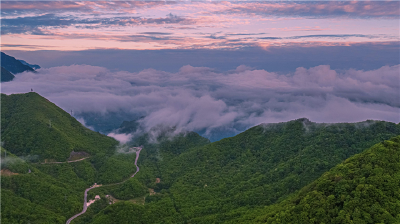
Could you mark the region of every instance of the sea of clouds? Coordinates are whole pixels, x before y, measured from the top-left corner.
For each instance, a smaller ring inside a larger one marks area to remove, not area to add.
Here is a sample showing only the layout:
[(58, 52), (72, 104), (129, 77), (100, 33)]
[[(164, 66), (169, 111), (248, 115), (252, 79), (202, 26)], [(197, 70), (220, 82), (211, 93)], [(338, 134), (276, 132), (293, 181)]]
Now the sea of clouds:
[[(77, 113), (99, 113), (104, 114), (121, 111), (125, 113), (144, 116), (140, 121), (146, 132), (158, 125), (174, 127), (178, 130), (195, 131), (212, 138), (213, 133), (220, 132), (238, 133), (250, 127), (263, 123), (281, 122), (305, 117), (315, 122), (355, 122), (370, 119), (400, 122), (400, 90), (399, 77), (400, 65), (382, 67), (375, 70), (366, 71), (350, 69), (337, 71), (330, 69), (329, 64), (308, 68), (301, 67), (290, 73), (284, 74), (258, 70), (242, 65), (233, 70), (221, 72), (207, 67), (184, 66), (176, 73), (148, 69), (138, 72), (112, 71), (102, 67), (83, 65), (73, 65), (40, 69), (35, 73), (28, 72), (17, 74), (13, 81), (1, 84), (1, 92), (7, 94), (28, 92), (31, 88), (68, 112), (72, 110)], [(129, 140), (127, 136), (110, 133), (125, 142)]]

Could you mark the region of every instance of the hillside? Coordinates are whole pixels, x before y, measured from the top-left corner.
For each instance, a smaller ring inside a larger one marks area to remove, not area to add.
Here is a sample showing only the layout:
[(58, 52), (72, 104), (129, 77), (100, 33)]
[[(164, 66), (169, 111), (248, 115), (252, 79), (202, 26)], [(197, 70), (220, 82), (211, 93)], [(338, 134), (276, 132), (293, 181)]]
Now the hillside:
[[(146, 203), (142, 206), (123, 203), (119, 203), (106, 207), (91, 219), (86, 219), (86, 222), (100, 223), (130, 220), (145, 223), (219, 223), (236, 219), (248, 211), (258, 209), (281, 202), (321, 176), (325, 172), (350, 157), (361, 152), (379, 142), (400, 134), (400, 126), (393, 123), (378, 121), (368, 121), (351, 124), (346, 123), (336, 124), (317, 124), (305, 119), (300, 119), (277, 124), (265, 124), (254, 127), (234, 137), (225, 139), (200, 147), (192, 147), (188, 150), (180, 150), (172, 146), (160, 149), (149, 155), (142, 154), (144, 158), (140, 161), (139, 165), (144, 172), (138, 174), (138, 179), (142, 181), (151, 178), (160, 178), (160, 183), (154, 184), (155, 195), (146, 197)], [(141, 215), (128, 215), (123, 217), (118, 214), (124, 214), (131, 209), (141, 209)]]
[(359, 154), (353, 156), (324, 174), (318, 179), (302, 189), (292, 198), (284, 201), (279, 205), (268, 207), (257, 212), (258, 217), (252, 220), (250, 215), (237, 220), (234, 223), (341, 223), (345, 224), (350, 223), (400, 223), (400, 135), (389, 140), (384, 141)]
[(99, 152), (110, 153), (114, 153), (114, 146), (118, 143), (114, 139), (92, 131), (85, 127), (69, 114), (46, 99), (33, 92), (23, 94), (17, 94), (9, 95), (1, 94), (1, 121), (2, 125), (1, 134), (1, 140), (6, 148), (11, 152), (19, 156), (36, 155), (41, 162), (47, 159), (53, 159), (57, 161), (65, 161), (70, 155), (71, 151), (93, 154)]
[[(62, 223), (82, 209), (82, 192), (94, 183), (107, 185), (90, 191), (87, 198), (92, 199), (99, 194), (102, 199), (94, 203), (85, 214), (75, 219), (72, 223), (224, 223), (249, 222), (292, 223), (293, 219), (328, 223), (322, 217), (339, 217), (337, 223), (345, 223), (347, 217), (355, 217), (376, 222), (391, 223), (398, 213), (397, 196), (390, 196), (388, 192), (397, 192), (389, 189), (398, 189), (398, 165), (399, 157), (393, 149), (398, 149), (399, 137), (384, 141), (400, 134), (400, 125), (382, 121), (368, 121), (356, 123), (322, 124), (312, 122), (304, 118), (282, 123), (258, 125), (236, 136), (213, 143), (193, 132), (176, 133), (175, 128), (159, 127), (134, 138), (128, 145), (120, 145), (113, 139), (87, 129), (67, 113), (36, 93), (1, 95), (2, 149), (1, 185), (2, 191), (2, 219), (7, 222)], [(66, 161), (72, 151), (87, 153), (89, 157), (79, 162), (51, 164), (42, 164), (43, 161)], [(143, 144), (138, 164), (140, 171), (134, 178), (128, 179), (136, 170), (135, 162), (136, 154), (126, 149)], [(360, 184), (368, 185), (368, 193), (357, 193)], [(105, 195), (110, 195), (119, 202), (110, 205)], [(371, 205), (361, 197), (374, 196)], [(126, 123), (126, 127), (135, 128), (136, 123)], [(368, 150), (364, 151), (379, 142), (384, 142)], [(374, 200), (379, 197), (383, 199), (377, 204)], [(374, 175), (388, 175), (376, 179)], [(372, 181), (383, 180), (380, 185)], [(381, 216), (370, 214), (386, 214)]]
[(10, 72), (14, 74), (20, 73), (26, 71), (34, 71), (34, 69), (27, 65), (25, 65), (21, 62), (13, 57), (1, 52), (1, 67), (3, 67)]
[[(71, 163), (49, 164), (30, 163), (27, 157), (21, 159), (7, 151), (7, 162), (4, 162), (5, 153), (5, 149), (2, 149), (1, 157), (3, 158), (2, 167), (1, 183), (2, 209), (1, 218), (4, 223), (16, 223), (17, 221), (23, 223), (64, 223), (68, 218), (82, 210), (82, 198), (84, 190), (94, 183), (103, 184), (118, 183), (129, 178), (137, 170), (134, 165), (135, 157), (135, 153), (128, 154), (124, 153), (117, 153), (108, 156), (103, 153), (98, 153), (90, 158), (77, 162)], [(141, 178), (132, 178), (120, 185), (112, 185), (99, 188), (92, 190), (89, 195), (88, 199), (93, 199), (96, 194), (100, 194), (102, 199), (103, 204), (99, 205), (98, 202), (91, 206), (87, 215), (93, 214), (89, 212), (99, 206), (108, 206), (108, 201), (104, 199), (106, 194), (110, 194), (119, 199), (128, 199), (138, 197), (142, 197), (148, 195), (148, 185), (154, 185), (154, 180), (147, 175), (150, 173), (141, 167)], [(163, 141), (163, 143), (154, 144), (153, 147), (160, 146), (165, 149), (169, 145), (183, 149), (183, 148), (198, 144), (208, 143), (208, 141), (194, 133), (190, 133), (192, 134), (176, 136), (172, 139)]]
[(1, 82), (6, 82), (11, 81), (13, 80), (15, 76), (3, 67), (1, 67)]
[(86, 185), (85, 181), (74, 175), (72, 169), (63, 169), (64, 175), (68, 177), (69, 182), (51, 176), (39, 170), (36, 164), (30, 163), (28, 158), (20, 158), (2, 148), (1, 153), (2, 162), (1, 179), (1, 197), (2, 201), (1, 206), (1, 220), (5, 223), (64, 223), (67, 215), (75, 213), (79, 209), (81, 199), (80, 194)]
[(116, 154), (110, 157), (105, 157), (101, 160), (97, 157), (92, 158), (72, 163), (46, 164), (35, 163), (29, 162), (29, 157), (23, 157), (19, 158), (7, 151), (7, 159), (5, 159), (5, 150), (2, 148), (1, 193), (2, 202), (1, 205), (1, 220), (5, 223), (64, 223), (70, 217), (82, 210), (82, 196), (85, 189), (95, 183), (101, 184), (115, 182), (119, 182), (129, 177), (137, 169), (133, 163), (135, 159), (135, 154), (127, 155)]
[[(128, 180), (124, 183), (113, 188), (104, 187), (101, 191), (112, 194), (116, 197), (121, 198), (142, 197), (148, 194), (148, 185), (151, 181), (144, 171), (141, 179), (128, 179), (136, 170), (135, 162), (136, 154), (125, 152), (121, 150), (130, 146), (124, 145), (117, 145), (117, 141), (86, 128), (67, 113), (36, 93), (32, 92), (24, 94), (1, 95), (2, 122), (2, 146), (0, 155), (1, 161), (1, 220), (5, 223), (64, 223), (68, 219), (82, 210), (83, 191), (95, 183), (106, 185)], [(189, 133), (162, 140), (163, 144), (171, 145), (182, 150), (188, 147), (207, 144), (208, 140), (201, 137), (195, 133)], [(76, 162), (50, 163), (54, 161), (65, 161), (69, 158), (71, 150), (89, 153), (88, 158)], [(160, 144), (153, 144), (155, 148)], [(90, 195), (89, 199), (95, 198)], [(47, 159), (47, 163), (43, 163)]]

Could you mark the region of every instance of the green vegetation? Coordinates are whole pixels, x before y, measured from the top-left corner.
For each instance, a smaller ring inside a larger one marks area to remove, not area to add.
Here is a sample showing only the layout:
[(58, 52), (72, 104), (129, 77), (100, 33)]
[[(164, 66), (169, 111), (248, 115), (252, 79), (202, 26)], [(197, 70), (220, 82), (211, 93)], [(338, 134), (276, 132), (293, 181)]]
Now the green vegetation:
[(1, 151), (0, 158), (1, 156), (1, 170), (6, 169), (14, 173), (28, 173), (31, 166), (22, 159), (18, 157), (4, 149), (5, 148), (0, 147)]
[[(99, 195), (102, 199), (96, 202), (88, 208), (87, 212), (72, 222), (75, 224), (97, 222), (102, 223), (106, 222), (115, 223), (131, 223), (137, 221), (145, 223), (149, 222), (149, 220), (156, 221), (172, 215), (180, 215), (175, 211), (173, 199), (163, 194), (157, 194), (153, 196), (149, 196), (149, 189), (155, 189), (163, 183), (156, 184), (156, 178), (160, 176), (162, 172), (159, 161), (168, 161), (177, 156), (182, 152), (189, 151), (194, 148), (204, 146), (209, 143), (209, 140), (200, 136), (196, 133), (191, 132), (172, 135), (174, 129), (168, 129), (161, 132), (160, 136), (154, 140), (148, 133), (134, 140), (136, 145), (144, 145), (144, 149), (141, 151), (138, 163), (140, 168), (140, 172), (136, 174), (134, 178), (128, 180), (122, 184), (107, 186), (93, 189), (88, 194), (88, 198), (94, 198), (95, 195)], [(159, 202), (143, 210), (143, 206), (134, 204), (131, 199), (146, 196), (146, 201), (153, 200)], [(107, 200), (103, 200), (106, 195), (111, 195), (119, 201), (115, 204), (109, 205)], [(111, 214), (114, 217), (105, 217), (114, 211), (125, 216), (122, 220), (118, 221), (118, 215)], [(134, 208), (138, 208), (146, 213), (138, 216), (130, 210)], [(176, 218), (166, 218), (172, 222)], [(102, 215), (98, 214), (100, 211)]]
[[(3, 221), (8, 219), (10, 221), (4, 223), (28, 223), (28, 221), (32, 223), (64, 223), (67, 217), (74, 214), (82, 208), (82, 191), (85, 187), (85, 182), (70, 173), (66, 173), (55, 178), (39, 170), (36, 164), (25, 164), (30, 168), (31, 172), (19, 173), (15, 173), (12, 175), (5, 175), (2, 169), (1, 183), (2, 205), (2, 210), (1, 217)], [(57, 170), (68, 170), (64, 164), (57, 164)], [(16, 170), (11, 169), (14, 173)]]
[[(68, 218), (81, 211), (84, 190), (95, 182), (104, 186), (90, 190), (87, 199), (92, 199), (99, 194), (101, 198), (89, 207), (87, 213), (74, 220), (73, 224), (88, 223), (298, 223), (397, 223), (400, 219), (400, 136), (400, 125), (381, 121), (368, 121), (351, 124), (315, 124), (305, 118), (283, 123), (256, 126), (236, 136), (213, 143), (193, 132), (176, 134), (174, 128), (161, 128), (136, 138), (128, 147), (143, 145), (138, 164), (140, 171), (133, 178), (129, 178), (136, 170), (134, 152), (117, 153), (115, 140), (85, 128), (67, 113), (37, 94), (29, 93), (6, 96), (1, 94), (2, 124), (1, 173), (2, 221), (9, 223), (64, 223)], [(89, 153), (90, 157), (79, 162), (65, 163), (42, 163), (46, 160), (66, 161), (72, 151)], [(110, 195), (119, 202), (110, 205), (106, 195)], [(157, 136), (150, 135), (157, 132)]]
[[(348, 159), (324, 174), (318, 179), (302, 189), (293, 197), (276, 206), (267, 207), (255, 213), (243, 217), (234, 222), (250, 223), (333, 223), (341, 224), (360, 223), (400, 223), (400, 136), (396, 137), (378, 144), (367, 150)], [(259, 216), (252, 220), (255, 215)]]
[(69, 156), (72, 151), (83, 151), (92, 155), (101, 152), (108, 154), (114, 153), (114, 146), (118, 143), (114, 139), (89, 130), (66, 112), (36, 93), (31, 92), (24, 94), (17, 94), (9, 95), (1, 94), (1, 140), (6, 148), (11, 152), (19, 156), (38, 155), (41, 162), (47, 159), (54, 159), (57, 161), (65, 161)]
[[(26, 94), (1, 95), (1, 120), (2, 126), (1, 135), (3, 144), (6, 149), (1, 148), (2, 168), (1, 180), (2, 208), (1, 219), (6, 223), (65, 223), (66, 219), (82, 210), (84, 190), (95, 183), (108, 183), (119, 182), (127, 179), (136, 171), (135, 160), (135, 154), (125, 155), (115, 153), (117, 142), (113, 139), (87, 129), (67, 113), (36, 93), (31, 92)], [(90, 153), (90, 158), (78, 162), (68, 163), (54, 163), (42, 164), (45, 158), (64, 162), (69, 156), (72, 150)]]
[[(145, 179), (154, 173), (144, 171), (141, 179), (128, 179), (137, 170), (134, 164), (136, 153), (116, 153), (117, 142), (113, 139), (87, 129), (67, 113), (36, 93), (31, 92), (26, 94), (1, 95), (2, 123), (1, 135), (4, 146), (8, 151), (1, 147), (2, 168), (1, 185), (2, 193), (2, 208), (1, 219), (8, 223), (64, 223), (70, 217), (82, 210), (84, 190), (95, 183), (102, 184), (107, 186), (95, 189), (102, 195), (109, 194), (118, 199), (128, 200), (147, 195), (149, 191)], [(172, 144), (175, 148), (183, 150), (187, 147), (207, 144), (208, 140), (194, 133), (190, 133), (185, 136), (176, 137), (173, 143), (164, 140), (165, 144)], [(55, 161), (66, 161), (72, 150), (76, 152), (86, 152), (90, 154), (89, 158), (78, 162), (66, 163), (43, 163), (46, 158), (48, 162)], [(103, 198), (91, 206), (90, 211), (98, 209), (96, 213), (109, 204)], [(95, 195), (90, 192), (89, 199), (93, 199)], [(112, 185), (110, 184), (122, 182), (126, 181), (122, 184)], [(155, 144), (152, 150), (158, 150)], [(155, 186), (154, 179), (151, 183)]]
[(1, 217), (2, 223), (29, 223), (33, 224), (52, 223), (64, 223), (65, 219), (53, 212), (39, 205), (33, 203), (29, 200), (16, 196), (9, 190), (1, 189), (1, 196), (2, 200), (1, 205), (1, 211), (2, 209)]
[[(375, 121), (369, 121), (353, 124), (317, 124), (304, 119), (278, 124), (262, 125), (252, 128), (237, 136), (202, 146), (178, 147), (171, 142), (167, 142), (156, 145), (146, 144), (139, 164), (141, 170), (136, 177), (147, 186), (155, 189), (157, 195), (147, 196), (143, 214), (139, 222), (146, 223), (214, 223), (228, 222), (236, 219), (249, 211), (255, 211), (280, 202), (290, 197), (303, 187), (317, 179), (325, 172), (355, 154), (360, 153), (375, 144), (384, 140), (400, 134), (400, 126), (392, 123)], [(123, 201), (106, 208), (93, 218), (92, 223), (102, 223), (117, 219), (122, 223), (127, 222), (131, 219), (138, 220), (137, 216), (133, 217), (123, 212), (141, 205), (128, 205)], [(159, 185), (154, 183), (156, 177), (161, 178)], [(138, 144), (143, 144), (138, 138)]]
[(106, 184), (119, 182), (124, 179), (129, 177), (131, 175), (136, 171), (136, 167), (134, 163), (136, 156), (135, 152), (130, 154), (119, 154), (113, 155), (109, 157), (104, 154), (97, 155), (90, 160), (95, 168), (98, 169), (99, 173), (98, 179), (98, 183)]
[[(95, 183), (108, 183), (112, 181), (118, 182), (128, 179), (136, 170), (136, 166), (132, 169), (132, 164), (127, 164), (128, 159), (135, 160), (135, 155), (121, 158), (121, 155), (113, 155), (105, 160), (105, 166), (116, 172), (110, 181), (107, 179), (109, 172), (102, 172), (103, 166), (97, 169), (91, 164), (89, 159), (78, 162), (71, 163), (51, 164), (28, 163), (8, 152), (7, 153), (7, 161), (13, 162), (2, 163), (2, 172), (7, 169), (11, 172), (2, 173), (1, 181), (2, 197), (2, 210), (1, 217), (7, 220), (17, 220), (21, 223), (26, 223), (29, 221), (32, 223), (64, 223), (70, 217), (82, 210), (83, 198), (83, 193), (85, 189)], [(123, 184), (116, 186), (109, 191), (120, 197), (134, 197), (138, 194), (145, 195), (148, 190), (137, 180), (132, 179)], [(30, 202), (28, 204), (7, 203), (10, 201), (17, 201), (22, 202), (26, 200)], [(40, 209), (40, 213), (49, 214), (50, 219), (40, 216), (36, 214)], [(115, 164), (120, 170), (115, 169), (111, 164)], [(6, 150), (2, 149), (2, 159)], [(21, 214), (19, 217), (15, 211), (19, 211)], [(36, 210), (29, 207), (37, 207)], [(130, 190), (136, 190), (132, 193)], [(108, 162), (112, 159), (112, 163)], [(94, 198), (94, 194), (93, 196), (88, 198)]]

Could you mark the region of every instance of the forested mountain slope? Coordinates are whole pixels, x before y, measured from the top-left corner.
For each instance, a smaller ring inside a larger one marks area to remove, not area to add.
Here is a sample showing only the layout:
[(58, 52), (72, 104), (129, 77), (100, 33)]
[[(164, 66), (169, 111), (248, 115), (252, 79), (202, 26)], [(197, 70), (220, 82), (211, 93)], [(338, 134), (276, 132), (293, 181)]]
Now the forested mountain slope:
[[(6, 154), (4, 149), (2, 149), (2, 172), (1, 179), (2, 209), (1, 218), (4, 223), (64, 223), (68, 218), (82, 210), (83, 191), (94, 183), (106, 185), (123, 181), (129, 179), (121, 185), (113, 185), (97, 188), (89, 192), (89, 199), (94, 199), (95, 194), (100, 194), (103, 202), (108, 205), (105, 194), (110, 194), (119, 199), (129, 199), (148, 195), (148, 188), (155, 185), (153, 176), (151, 175), (154, 167), (150, 166), (140, 171), (141, 177), (128, 179), (136, 170), (134, 163), (135, 159), (135, 153), (120, 153), (116, 152), (112, 155), (106, 155), (103, 153), (98, 153), (85, 160), (71, 163), (49, 164), (31, 163), (19, 158), (7, 151), (6, 163), (4, 160)], [(161, 147), (164, 148), (169, 145), (183, 149), (190, 146), (200, 144), (205, 144), (209, 142), (195, 133), (189, 133), (186, 135), (175, 136), (172, 140), (164, 140)], [(90, 210), (98, 204), (90, 206)], [(158, 144), (153, 144), (153, 150)]]
[[(171, 151), (174, 147), (158, 151), (157, 158), (154, 154), (148, 155), (155, 164), (153, 170), (142, 173), (151, 176), (158, 177), (162, 180), (153, 188), (159, 193), (147, 197), (144, 207), (128, 204), (122, 205), (117, 203), (106, 208), (93, 218), (90, 222), (97, 223), (112, 222), (118, 220), (134, 220), (144, 223), (218, 223), (236, 219), (247, 211), (278, 203), (321, 176), (322, 174), (351, 156), (361, 152), (379, 142), (400, 134), (400, 126), (393, 123), (378, 121), (369, 121), (351, 124), (321, 124), (313, 123), (304, 118), (284, 123), (259, 125), (231, 138), (183, 151), (178, 150), (174, 156)], [(131, 216), (125, 211), (135, 209), (143, 211), (141, 215)], [(142, 167), (151, 167), (150, 160), (145, 164), (143, 159), (138, 165)], [(127, 214), (123, 218), (120, 214)]]
[[(128, 145), (117, 145), (117, 141), (113, 139), (90, 130), (84, 127), (70, 115), (38, 94), (32, 92), (27, 94), (1, 95), (2, 123), (2, 145), (10, 151), (1, 148), (1, 220), (5, 223), (64, 223), (69, 218), (82, 210), (83, 194), (84, 190), (95, 183), (106, 185), (121, 182), (128, 179), (136, 170), (135, 164), (136, 154), (125, 152), (121, 149), (128, 149)], [(123, 197), (145, 196), (148, 192), (147, 184), (153, 176), (142, 173), (142, 179), (130, 179), (116, 188), (109, 189), (105, 187), (105, 191), (112, 193), (117, 197)], [(187, 147), (201, 146), (210, 142), (195, 133), (188, 133), (184, 135), (170, 136), (161, 142), (165, 145), (172, 145), (174, 149), (180, 149), (184, 151)], [(66, 161), (72, 150), (90, 153), (86, 159), (75, 162), (53, 163), (49, 160), (44, 163), (44, 159), (51, 159), (58, 161)], [(150, 144), (149, 149), (158, 150), (157, 144)]]
[(69, 163), (49, 164), (32, 163), (25, 160), (26, 158), (19, 158), (2, 149), (1, 191), (2, 197), (1, 220), (5, 223), (64, 223), (70, 217), (82, 210), (83, 194), (84, 190), (95, 183), (103, 184), (120, 182), (130, 177), (137, 170), (134, 164), (135, 158), (135, 154), (116, 154), (109, 156), (105, 156), (100, 153), (92, 157), (82, 161)]
[[(137, 169), (134, 164), (135, 154), (121, 155), (115, 153), (117, 141), (111, 138), (92, 131), (84, 127), (70, 115), (46, 99), (33, 92), (27, 94), (1, 95), (1, 119), (2, 127), (1, 131), (2, 145), (10, 151), (7, 151), (2, 147), (1, 158), (1, 182), (2, 206), (1, 220), (5, 223), (65, 223), (66, 219), (82, 209), (82, 196), (84, 189), (95, 183), (109, 183), (115, 181), (120, 181), (130, 176)], [(41, 164), (44, 159), (55, 159), (59, 161), (66, 161), (72, 150), (89, 152), (89, 158), (78, 162), (53, 164)]]
[(6, 148), (11, 152), (19, 156), (28, 155), (39, 155), (38, 159), (42, 161), (46, 159), (54, 159), (58, 161), (64, 161), (69, 157), (71, 152), (83, 151), (92, 154), (99, 152), (110, 153), (114, 152), (114, 146), (118, 143), (114, 139), (90, 130), (85, 127), (69, 114), (35, 92), (23, 94), (15, 94), (9, 95), (1, 94), (1, 140)]
[[(248, 215), (236, 220), (233, 223), (327, 223), (347, 224), (354, 223), (400, 223), (400, 135), (389, 140), (384, 141), (359, 154), (353, 156), (324, 174), (319, 178), (299, 191), (295, 196), (275, 206), (270, 206)], [(256, 218), (251, 218), (251, 216), (259, 216)]]
[[(81, 204), (81, 191), (86, 185), (85, 181), (77, 177), (72, 169), (63, 169), (63, 175), (65, 179), (69, 178), (69, 183), (40, 171), (35, 164), (30, 163), (16, 156), (2, 148), (1, 153), (2, 162), (1, 167), (1, 219), (3, 223), (64, 223), (67, 215), (68, 216), (78, 210)], [(58, 167), (62, 166), (66, 168), (63, 164), (57, 164)]]
[[(2, 190), (2, 222), (61, 223), (81, 210), (84, 190), (95, 182), (106, 185), (89, 191), (89, 200), (97, 194), (103, 199), (94, 203), (85, 214), (75, 219), (72, 223), (192, 223), (255, 222), (286, 223), (279, 217), (286, 217), (290, 221), (292, 216), (305, 222), (326, 222), (323, 216), (332, 217), (339, 223), (351, 219), (370, 220), (389, 223), (397, 218), (398, 202), (390, 200), (398, 195), (388, 195), (398, 179), (398, 163), (393, 165), (392, 172), (387, 171), (393, 161), (398, 161), (398, 155), (392, 149), (398, 147), (398, 137), (375, 147), (361, 155), (376, 155), (376, 160), (355, 156), (343, 164), (353, 164), (348, 161), (359, 161), (356, 165), (334, 171), (330, 177), (323, 174), (347, 159), (384, 140), (400, 135), (400, 124), (380, 121), (368, 121), (356, 123), (320, 124), (301, 119), (275, 124), (263, 124), (252, 128), (236, 136), (213, 143), (193, 132), (176, 133), (175, 128), (159, 127), (134, 139), (129, 145), (117, 146), (116, 140), (87, 129), (67, 113), (36, 93), (1, 95), (2, 117), (2, 141), (10, 160), (2, 160), (1, 186)], [(72, 150), (89, 152), (89, 158), (75, 163), (41, 164), (45, 158), (65, 162)], [(130, 152), (129, 147), (143, 145), (138, 164), (140, 171), (134, 178), (128, 179), (136, 170), (134, 163), (137, 154)], [(376, 198), (384, 198), (378, 204), (361, 201), (366, 194)], [(355, 194), (361, 183), (368, 190), (359, 197)], [(110, 205), (104, 195), (112, 195), (118, 202)], [(351, 178), (357, 178), (361, 171), (365, 181), (352, 182)], [(363, 207), (357, 207), (357, 203), (368, 205), (373, 211)], [(389, 157), (385, 157), (381, 147), (388, 149)], [(381, 185), (374, 185), (376, 180), (383, 180)], [(6, 153), (3, 147), (1, 155), (3, 159)], [(373, 175), (385, 175), (375, 180)], [(323, 208), (316, 213), (311, 208)], [(107, 185), (124, 181), (121, 185)], [(380, 161), (388, 161), (384, 167)], [(333, 200), (335, 205), (327, 203)], [(372, 215), (380, 213), (385, 216)]]

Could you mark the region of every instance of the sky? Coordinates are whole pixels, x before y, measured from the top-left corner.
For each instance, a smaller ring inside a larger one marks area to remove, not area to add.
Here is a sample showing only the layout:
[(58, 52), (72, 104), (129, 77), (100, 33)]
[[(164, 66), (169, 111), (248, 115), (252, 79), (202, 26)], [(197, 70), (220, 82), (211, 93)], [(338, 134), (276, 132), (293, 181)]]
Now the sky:
[(9, 55), (43, 67), (36, 73), (19, 73), (14, 81), (2, 84), (2, 93), (23, 93), (32, 88), (67, 111), (74, 110), (77, 114), (89, 112), (99, 114), (122, 113), (133, 119), (144, 116), (141, 121), (146, 130), (158, 125), (176, 126), (180, 130), (196, 131), (210, 138), (217, 132), (224, 132), (228, 137), (260, 123), (277, 122), (304, 117), (317, 122), (353, 122), (371, 119), (399, 122), (399, 76), (400, 72), (399, 25), (400, 5), (399, 1), (223, 1), (18, 1), (1, 1), (1, 50)]
[(255, 46), (266, 50), (273, 46), (346, 46), (363, 43), (377, 43), (382, 44), (398, 41), (399, 11), (399, 2), (333, 2), (219, 2), (147, 2), (137, 1), (133, 2), (117, 1), (96, 2), (82, 1), (10, 2), (2, 0), (2, 42), (3, 50), (57, 50), (72, 51), (94, 49), (119, 49), (142, 50), (177, 49), (235, 49)]

